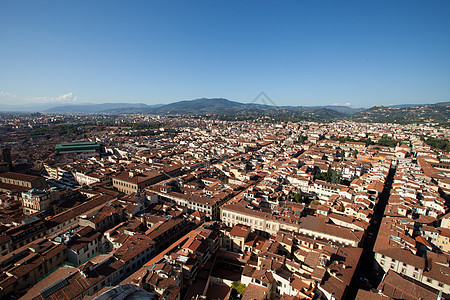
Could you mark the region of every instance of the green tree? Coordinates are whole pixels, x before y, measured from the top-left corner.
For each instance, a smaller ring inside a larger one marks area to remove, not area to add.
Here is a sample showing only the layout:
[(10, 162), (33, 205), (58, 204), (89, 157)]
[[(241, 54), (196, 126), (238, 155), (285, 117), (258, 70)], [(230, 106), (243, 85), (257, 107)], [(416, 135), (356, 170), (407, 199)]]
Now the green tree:
[(307, 136), (303, 135), (301, 136), (299, 136), (298, 139), (298, 144), (303, 144), (308, 138)]
[(341, 183), (341, 177), (339, 173), (336, 170), (332, 169), (329, 171), (330, 175), (330, 180), (328, 180), (332, 183), (339, 184)]
[(439, 139), (431, 137), (426, 137), (428, 138), (422, 137), (422, 141), (423, 139), (425, 143), (432, 147), (432, 148), (441, 150), (446, 152), (450, 152), (450, 141), (447, 139)]
[(400, 142), (396, 140), (391, 138), (383, 137), (378, 140), (377, 144), (381, 146), (394, 147)]
[(244, 295), (243, 294), (245, 293), (246, 287), (245, 285), (240, 282), (232, 282), (232, 286), (231, 284), (232, 289), (236, 290), (238, 294)]
[(294, 194), (294, 201), (298, 203), (302, 203), (303, 202), (302, 199), (303, 201), (303, 196), (301, 192), (298, 192)]

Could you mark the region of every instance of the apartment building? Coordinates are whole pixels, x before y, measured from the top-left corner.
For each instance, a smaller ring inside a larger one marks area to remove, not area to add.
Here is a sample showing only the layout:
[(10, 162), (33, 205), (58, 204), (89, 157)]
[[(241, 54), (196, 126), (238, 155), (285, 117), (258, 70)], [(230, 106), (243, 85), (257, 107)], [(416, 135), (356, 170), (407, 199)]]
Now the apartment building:
[(48, 190), (41, 190), (32, 188), (26, 192), (22, 192), (21, 196), (23, 209), (24, 214), (28, 215), (38, 213), (45, 213), (49, 214), (53, 212), (52, 204), (53, 204), (60, 199), (60, 193), (56, 189), (52, 188)]
[(47, 185), (44, 178), (37, 176), (18, 173), (12, 172), (6, 172), (4, 173), (0, 173), (0, 183), (1, 183), (18, 186), (23, 187), (30, 189), (34, 188), (39, 189), (44, 189), (48, 186)]
[(24, 219), (20, 225), (5, 230), (5, 234), (11, 238), (11, 250), (15, 250), (35, 240), (45, 236), (46, 232), (46, 227), (43, 221), (39, 218), (35, 216), (31, 216), (26, 219)]
[(221, 207), (221, 219), (227, 226), (232, 227), (238, 224), (242, 224), (250, 227), (254, 231), (262, 234), (271, 235), (276, 235), (279, 229), (289, 230), (295, 232), (299, 232), (299, 215), (291, 212), (283, 214), (277, 215), (259, 210), (255, 209), (244, 201), (226, 204)]
[(27, 245), (17, 249), (0, 258), (1, 273), (0, 274), (0, 297), (2, 298), (18, 290), (24, 290), (35, 284), (47, 274), (56, 268), (62, 265), (67, 258), (67, 247), (62, 244), (56, 244), (46, 239), (39, 239)]
[(68, 262), (75, 266), (79, 266), (89, 260), (93, 256), (97, 254), (101, 251), (101, 242), (102, 234), (94, 229), (88, 226), (84, 226), (77, 229), (76, 231), (67, 233), (62, 236), (61, 241), (68, 246)]
[(86, 213), (93, 210), (92, 214), (99, 210), (106, 204), (114, 199), (115, 197), (111, 195), (106, 195), (98, 194), (92, 197), (87, 201), (74, 207), (67, 210), (49, 218), (44, 221), (47, 229), (46, 232), (47, 235), (51, 235), (58, 234), (78, 224), (78, 220)]
[(151, 185), (161, 181), (167, 178), (167, 177), (164, 173), (156, 171), (150, 172), (123, 171), (117, 175), (112, 177), (113, 188), (114, 187), (120, 192), (127, 194), (135, 193), (135, 192), (143, 190), (147, 187)]
[(406, 234), (404, 229), (399, 221), (384, 218), (374, 247), (375, 257), (379, 267), (386, 273), (390, 270), (404, 276), (422, 283), (432, 288), (450, 295), (450, 266), (446, 255), (428, 251), (426, 257), (418, 255), (424, 251), (416, 248), (416, 240)]
[(335, 184), (331, 183), (321, 180), (315, 180), (314, 183), (309, 186), (309, 192), (311, 193), (315, 193), (318, 197), (320, 199), (325, 200), (329, 199), (332, 195), (337, 194), (342, 190), (348, 188), (347, 186), (339, 184)]

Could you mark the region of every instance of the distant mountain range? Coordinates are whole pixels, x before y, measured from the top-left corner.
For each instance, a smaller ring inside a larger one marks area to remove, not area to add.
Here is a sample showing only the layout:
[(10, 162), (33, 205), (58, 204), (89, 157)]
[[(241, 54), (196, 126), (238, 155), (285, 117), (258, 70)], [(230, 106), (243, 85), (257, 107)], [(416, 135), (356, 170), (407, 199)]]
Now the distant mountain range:
[(365, 109), (363, 108), (353, 108), (348, 106), (332, 105), (329, 105), (325, 106), (311, 106), (308, 108), (315, 109), (327, 109), (332, 110), (348, 115), (358, 112), (362, 111)]
[(235, 113), (241, 111), (262, 111), (285, 110), (317, 110), (326, 109), (338, 112), (347, 115), (364, 110), (364, 108), (353, 108), (346, 106), (334, 106), (330, 105), (324, 106), (314, 106), (310, 107), (304, 106), (277, 106), (253, 103), (243, 103), (221, 98), (200, 98), (202, 99), (186, 100), (170, 103), (171, 104), (148, 105), (141, 103), (112, 103), (94, 104), (72, 105), (63, 105), (50, 107), (46, 107), (42, 109), (35, 109), (34, 111), (49, 113), (141, 113), (164, 114), (178, 114), (182, 115), (193, 114), (199, 115), (204, 114), (218, 114)]
[[(363, 122), (388, 122), (403, 123), (422, 122), (428, 120), (435, 120), (436, 122), (447, 123), (450, 118), (449, 107), (449, 102), (419, 105), (415, 104), (407, 104), (388, 106), (376, 106), (368, 109), (329, 105), (325, 106), (277, 106), (253, 103), (243, 103), (221, 98), (203, 98), (199, 99), (178, 101), (169, 104), (149, 105), (141, 103), (112, 103), (94, 104), (49, 106), (49, 105), (37, 107), (28, 106), (26, 111), (35, 111), (47, 113), (108, 113), (112, 114), (135, 113), (182, 115), (216, 115), (231, 119), (248, 119), (263, 115), (279, 120), (294, 121), (302, 120), (321, 121), (331, 121), (341, 119), (345, 119)], [(4, 111), (11, 111), (14, 106), (4, 107)]]

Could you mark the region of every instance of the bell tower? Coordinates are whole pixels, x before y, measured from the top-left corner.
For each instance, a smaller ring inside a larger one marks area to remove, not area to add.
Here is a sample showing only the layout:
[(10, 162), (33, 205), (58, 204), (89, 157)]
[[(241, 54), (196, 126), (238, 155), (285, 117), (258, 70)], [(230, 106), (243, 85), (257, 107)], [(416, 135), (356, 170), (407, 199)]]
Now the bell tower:
[(1, 157), (2, 161), (8, 163), (8, 167), (10, 171), (11, 171), (13, 167), (12, 163), (11, 154), (10, 148), (7, 146), (3, 146), (1, 150)]

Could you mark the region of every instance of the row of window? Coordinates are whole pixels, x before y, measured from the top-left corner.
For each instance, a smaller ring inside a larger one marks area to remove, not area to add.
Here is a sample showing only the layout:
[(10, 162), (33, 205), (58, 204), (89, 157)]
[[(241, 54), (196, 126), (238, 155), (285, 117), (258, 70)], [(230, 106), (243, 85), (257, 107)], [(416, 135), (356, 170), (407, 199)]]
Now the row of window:
[(327, 192), (332, 191), (337, 191), (339, 190), (335, 187), (331, 187), (319, 185), (317, 188), (320, 189), (325, 189)]
[[(381, 265), (384, 265), (385, 264), (385, 260), (383, 260), (387, 257), (385, 255), (381, 255), (382, 259), (380, 262)], [(396, 259), (393, 259), (392, 257), (391, 262), (391, 267), (393, 270), (392, 266), (396, 263)], [(405, 262), (401, 262), (401, 264), (403, 267), (407, 267), (407, 264)], [(415, 271), (419, 271), (419, 268), (415, 267), (414, 268)]]
[(137, 188), (135, 184), (126, 183), (121, 181), (114, 181), (114, 184), (117, 185), (126, 187), (131, 188)]
[(234, 220), (239, 221), (246, 223), (253, 224), (257, 226), (263, 226), (263, 221), (259, 220), (254, 220), (250, 218), (243, 217), (239, 215), (237, 215), (230, 213), (223, 212), (223, 217), (226, 218), (230, 218)]
[(15, 185), (27, 187), (31, 187), (31, 183), (29, 182), (27, 182), (19, 180), (10, 179), (6, 178), (7, 179), (2, 179), (1, 182)]
[[(420, 270), (416, 267), (415, 266), (415, 270), (412, 275), (413, 278), (418, 279), (419, 277), (419, 273), (416, 273)], [(395, 270), (395, 259), (393, 259), (390, 266), (390, 269)], [(433, 284), (434, 280), (430, 278), (427, 278), (425, 282)], [(402, 267), (401, 272), (402, 274), (406, 274), (407, 269)], [(381, 259), (380, 264), (381, 266), (385, 265), (385, 261)], [(443, 283), (439, 282), (437, 282), (439, 287), (443, 287), (444, 286)], [(403, 266), (406, 267), (407, 265), (406, 263), (402, 263)]]

